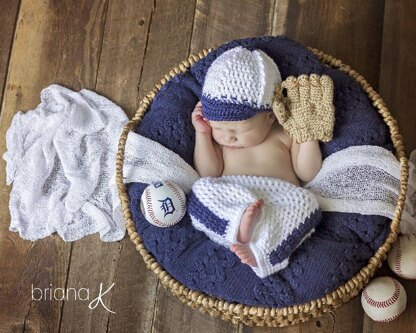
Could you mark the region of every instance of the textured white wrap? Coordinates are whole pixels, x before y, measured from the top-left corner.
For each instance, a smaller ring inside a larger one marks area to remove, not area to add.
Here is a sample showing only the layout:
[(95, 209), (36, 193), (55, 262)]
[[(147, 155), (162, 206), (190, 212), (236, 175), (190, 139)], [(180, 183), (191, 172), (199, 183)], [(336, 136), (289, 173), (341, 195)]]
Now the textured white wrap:
[(75, 92), (59, 85), (51, 85), (41, 91), (41, 102), (36, 109), (24, 113), (19, 111), (13, 118), (11, 125), (6, 134), (7, 150), (3, 156), (7, 163), (6, 171), (7, 184), (14, 183), (10, 195), (9, 207), (11, 216), (10, 230), (18, 232), (23, 239), (34, 240), (46, 237), (56, 231), (64, 241), (73, 241), (90, 234), (98, 232), (102, 241), (113, 241), (123, 239), (125, 232), (124, 222), (120, 213), (112, 209), (118, 200), (117, 191), (109, 191), (110, 178), (115, 174), (115, 158), (120, 134), (123, 126), (129, 120), (122, 109), (107, 99), (91, 91), (85, 89)]
[[(380, 215), (393, 219), (396, 209), (396, 205), (400, 190), (400, 165), (393, 153), (381, 147), (366, 145), (362, 146), (353, 146), (335, 153), (326, 158), (318, 175), (310, 182), (303, 186), (311, 191), (316, 195), (322, 211), (331, 211), (353, 213), (359, 213), (365, 215)], [(408, 234), (416, 233), (416, 173), (415, 169), (416, 151), (412, 151), (409, 162), (409, 174), (407, 194), (399, 230), (403, 233)]]
[(125, 183), (136, 182), (140, 182), (149, 184), (155, 181), (169, 181), (178, 185), (185, 193), (189, 193), (193, 184), (199, 177), (198, 173), (178, 155), (157, 142), (147, 138), (134, 132), (129, 132), (127, 139), (123, 167), (123, 174), (125, 178)]

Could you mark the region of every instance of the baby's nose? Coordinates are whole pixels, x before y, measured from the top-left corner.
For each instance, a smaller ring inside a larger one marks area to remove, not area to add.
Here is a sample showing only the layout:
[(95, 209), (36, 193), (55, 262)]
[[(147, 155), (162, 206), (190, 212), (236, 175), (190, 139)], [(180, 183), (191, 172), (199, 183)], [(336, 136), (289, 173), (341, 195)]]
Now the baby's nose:
[(227, 138), (226, 136), (226, 141), (230, 143), (232, 143), (236, 141), (238, 139), (234, 136), (228, 136)]

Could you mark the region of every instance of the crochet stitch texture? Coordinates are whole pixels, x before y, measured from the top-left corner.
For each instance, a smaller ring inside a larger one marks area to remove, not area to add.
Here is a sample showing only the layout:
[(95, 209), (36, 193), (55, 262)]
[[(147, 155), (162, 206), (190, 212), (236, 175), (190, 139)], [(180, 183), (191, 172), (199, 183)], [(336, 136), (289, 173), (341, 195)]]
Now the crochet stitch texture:
[(238, 46), (223, 53), (212, 63), (207, 72), (202, 90), (202, 94), (201, 101), (203, 106), (202, 111), (204, 117), (210, 120), (221, 121), (231, 121), (244, 120), (252, 117), (257, 113), (263, 111), (270, 111), (272, 106), (272, 100), (276, 84), (281, 83), (281, 76), (278, 68), (276, 64), (266, 53), (261, 50), (255, 50), (251, 51), (241, 46)]
[[(319, 140), (325, 142), (332, 140), (335, 117), (335, 109), (333, 105), (333, 84), (332, 80), (329, 76), (325, 75), (320, 76), (316, 74), (311, 74), (310, 76), (302, 75), (296, 78), (291, 76), (276, 87), (276, 91), (273, 102), (273, 110), (278, 120), (282, 125), (285, 131), (295, 142), (300, 143), (315, 140)], [(287, 92), (287, 98), (282, 95), (285, 88)]]
[(217, 243), (229, 247), (236, 243), (241, 218), (248, 206), (258, 198), (265, 199), (261, 217), (256, 227), (249, 245), (257, 261), (257, 267), (251, 267), (258, 277), (263, 278), (285, 268), (289, 263), (289, 258), (293, 251), (310, 235), (321, 218), (317, 200), (311, 191), (276, 178), (244, 175), (230, 175), (216, 178), (210, 177), (199, 178), (193, 185), (188, 202), (188, 212), (195, 228), (202, 231), (211, 239)]
[[(366, 216), (357, 214), (324, 212), (316, 231), (292, 254), (290, 264), (283, 270), (264, 279), (257, 277), (249, 266), (242, 264), (234, 253), (210, 240), (206, 235), (193, 227), (188, 214), (181, 222), (170, 228), (157, 228), (146, 222), (140, 211), (139, 203), (141, 195), (147, 184), (139, 183), (127, 184), (132, 214), (138, 232), (146, 247), (163, 267), (177, 280), (188, 287), (231, 302), (237, 302), (249, 305), (282, 307), (306, 302), (331, 292), (354, 275), (368, 260), (384, 241), (389, 229), (389, 219), (381, 216)], [(366, 94), (352, 78), (342, 72), (326, 67), (305, 47), (284, 36), (269, 36), (232, 41), (221, 46), (193, 65), (188, 73), (177, 75), (161, 87), (136, 132), (158, 142), (179, 155), (192, 165), (195, 134), (191, 120), (191, 114), (195, 105), (202, 95), (202, 88), (207, 71), (213, 61), (226, 51), (240, 45), (250, 50), (261, 49), (276, 62), (283, 78), (315, 73), (330, 76), (334, 83), (334, 104), (336, 109), (333, 141), (319, 144), (324, 158), (346, 147), (368, 144), (380, 146), (393, 151), (388, 128), (372, 105)]]

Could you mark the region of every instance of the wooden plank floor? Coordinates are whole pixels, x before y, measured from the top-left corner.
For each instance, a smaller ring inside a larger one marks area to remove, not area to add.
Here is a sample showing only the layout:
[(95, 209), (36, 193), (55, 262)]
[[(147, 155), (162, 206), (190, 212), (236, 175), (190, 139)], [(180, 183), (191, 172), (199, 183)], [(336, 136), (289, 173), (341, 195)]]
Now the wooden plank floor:
[[(33, 109), (40, 103), (40, 91), (53, 82), (78, 91), (83, 88), (94, 90), (120, 105), (131, 119), (141, 97), (171, 68), (191, 54), (236, 38), (283, 34), (333, 55), (362, 74), (384, 98), (400, 127), (407, 153), (416, 148), (416, 95), (414, 89), (416, 85), (416, 2), (412, 0), (298, 0), (239, 1), (235, 0), (86, 0), (82, 1), (2, 0), (0, 4), (0, 98), (1, 102), (0, 125), (0, 154), (5, 152), (5, 134), (15, 112)], [(65, 243), (55, 235), (33, 242), (23, 240), (8, 230), (10, 221), (8, 206), (10, 187), (5, 185), (5, 162), (1, 158), (0, 165), (0, 332), (211, 332), (394, 332), (401, 333), (416, 332), (416, 282), (400, 280), (408, 293), (408, 308), (400, 318), (388, 324), (374, 323), (364, 314), (358, 297), (333, 312), (297, 326), (279, 329), (255, 328), (233, 325), (194, 310), (184, 305), (161, 286), (152, 272), (146, 269), (142, 259), (127, 236), (120, 242), (102, 243), (96, 234), (72, 243)], [(110, 313), (101, 306), (91, 310), (85, 301), (32, 300), (32, 288), (87, 288), (91, 295), (98, 295), (101, 282), (104, 290), (115, 284), (102, 300), (115, 314)], [(385, 264), (377, 276), (392, 275)]]

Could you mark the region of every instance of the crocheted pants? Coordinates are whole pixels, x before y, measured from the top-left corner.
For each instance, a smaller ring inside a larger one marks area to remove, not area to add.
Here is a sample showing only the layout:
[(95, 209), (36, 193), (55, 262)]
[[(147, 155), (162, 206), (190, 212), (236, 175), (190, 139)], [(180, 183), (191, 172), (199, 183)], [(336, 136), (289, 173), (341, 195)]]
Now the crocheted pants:
[(260, 219), (255, 228), (249, 246), (257, 260), (257, 267), (251, 267), (256, 275), (262, 278), (279, 271), (288, 265), (290, 255), (306, 238), (310, 236), (321, 219), (321, 212), (315, 197), (311, 191), (276, 178), (254, 176), (235, 175), (216, 178), (210, 177), (204, 177), (197, 180), (193, 185), (188, 198), (188, 211), (194, 227), (203, 232), (213, 241), (229, 248), (233, 244), (238, 243), (237, 238), (241, 218), (247, 207), (258, 199), (262, 198), (264, 202)]

